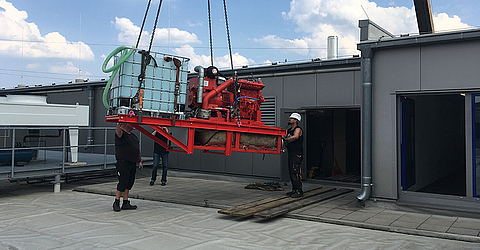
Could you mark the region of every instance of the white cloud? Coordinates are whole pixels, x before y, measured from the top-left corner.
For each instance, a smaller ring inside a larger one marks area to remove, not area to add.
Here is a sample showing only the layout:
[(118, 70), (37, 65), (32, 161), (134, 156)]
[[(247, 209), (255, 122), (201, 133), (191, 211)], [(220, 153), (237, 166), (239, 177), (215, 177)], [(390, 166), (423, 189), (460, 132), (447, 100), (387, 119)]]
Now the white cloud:
[(63, 74), (67, 74), (83, 76), (89, 76), (92, 74), (89, 72), (84, 72), (82, 71), (71, 62), (67, 62), (65, 65), (55, 66), (50, 67), (50, 68), (49, 72), (52, 73)]
[(449, 17), (448, 14), (444, 13), (440, 13), (433, 17), (434, 23), (434, 27), (436, 31), (446, 31), (460, 29), (468, 28), (472, 27), (467, 24), (462, 22), (460, 18), (456, 15), (452, 16), (454, 17)]
[(94, 60), (94, 55), (90, 47), (82, 42), (71, 42), (66, 40), (62, 35), (57, 32), (53, 32), (46, 35), (42, 36), (38, 27), (35, 23), (25, 21), (28, 17), (27, 12), (18, 10), (10, 3), (5, 0), (0, 0), (0, 40), (0, 54), (6, 54), (16, 56), (43, 58), (58, 58), (77, 59), (89, 61)]
[[(339, 56), (358, 54), (356, 47), (356, 43), (359, 39), (359, 35), (358, 20), (367, 19), (365, 11), (370, 19), (393, 34), (418, 33), (415, 11), (413, 4), (411, 8), (403, 7), (393, 7), (394, 2), (390, 3), (391, 7), (380, 7), (375, 2), (367, 0), (292, 0), (290, 3), (290, 9), (288, 13), (284, 12), (282, 14), (285, 19), (294, 22), (297, 26), (296, 31), (302, 38), (284, 38), (270, 35), (254, 40), (260, 43), (275, 48), (299, 48), (293, 51), (299, 54), (303, 55), (307, 54), (311, 57), (326, 57), (326, 51), (327, 37), (333, 35), (337, 36), (339, 41)], [(449, 30), (470, 27), (457, 16), (450, 17), (445, 13), (440, 13), (434, 16), (434, 24), (436, 31)]]
[(33, 63), (35, 64), (28, 64), (24, 67), (28, 70), (36, 70), (40, 68), (41, 68), (40, 64)]
[[(157, 28), (155, 31), (154, 43), (159, 44), (165, 45), (169, 43), (173, 45), (181, 45), (195, 43), (201, 43), (196, 34), (174, 28)], [(127, 18), (120, 18), (116, 17), (114, 25), (116, 29), (120, 31), (118, 35), (118, 41), (126, 44), (130, 46), (135, 46), (137, 42), (139, 33), (141, 28), (137, 26)], [(139, 47), (148, 47), (150, 42), (151, 34), (143, 29)]]
[(308, 46), (307, 42), (303, 39), (296, 39), (292, 40), (280, 38), (274, 35), (267, 35), (260, 39), (254, 39), (254, 41), (268, 46), (274, 48), (280, 49), (284, 49), (286, 53), (289, 52), (295, 52), (302, 55), (308, 55), (309, 51), (308, 50)]
[[(174, 49), (174, 53), (179, 56), (190, 58), (189, 67), (192, 71), (194, 67), (199, 65), (205, 67), (211, 66), (211, 60), (210, 56), (200, 55), (196, 54), (193, 47), (189, 45), (185, 45), (181, 47)], [(237, 53), (232, 54), (234, 66), (235, 68), (247, 65), (255, 64), (255, 61), (247, 58)], [(214, 65), (219, 68), (230, 68), (230, 60), (229, 53), (225, 55), (220, 57), (214, 57)]]

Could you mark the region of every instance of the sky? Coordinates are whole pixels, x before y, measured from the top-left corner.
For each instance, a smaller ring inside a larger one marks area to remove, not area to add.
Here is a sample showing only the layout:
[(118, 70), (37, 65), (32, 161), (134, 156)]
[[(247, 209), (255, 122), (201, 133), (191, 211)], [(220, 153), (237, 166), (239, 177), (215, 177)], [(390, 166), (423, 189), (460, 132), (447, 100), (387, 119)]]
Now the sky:
[[(119, 46), (135, 47), (149, 0), (0, 0), (0, 88), (13, 88), (20, 84), (28, 86), (58, 84), (65, 84), (78, 78), (93, 81), (109, 78), (109, 74), (102, 72), (102, 65), (106, 57)], [(282, 63), (303, 62), (317, 58), (326, 58), (328, 36), (338, 36), (339, 58), (361, 54), (355, 47), (359, 40), (358, 20), (368, 18), (394, 35), (408, 34), (417, 35), (418, 31), (413, 0), (246, 0), (238, 1), (226, 0), (228, 22), (234, 67), (268, 65), (275, 62)], [(198, 65), (209, 67), (211, 62), (207, 0), (163, 0), (151, 51), (190, 58), (189, 70)], [(480, 27), (480, 0), (431, 0), (435, 32), (446, 32), (455, 30)], [(214, 65), (219, 68), (230, 68), (230, 63), (223, 0), (210, 0)], [(139, 48), (148, 49), (160, 0), (152, 0), (140, 42)]]

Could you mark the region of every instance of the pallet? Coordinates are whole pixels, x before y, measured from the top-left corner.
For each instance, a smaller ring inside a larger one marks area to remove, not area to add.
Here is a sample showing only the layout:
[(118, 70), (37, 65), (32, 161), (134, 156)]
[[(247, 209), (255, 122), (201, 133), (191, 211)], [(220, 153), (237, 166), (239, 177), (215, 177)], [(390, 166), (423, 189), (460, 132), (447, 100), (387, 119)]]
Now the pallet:
[[(334, 191), (337, 188), (329, 187), (321, 187), (316, 189), (310, 190), (304, 192), (304, 196), (300, 198), (293, 198), (285, 196), (281, 197), (273, 197), (251, 202), (233, 207), (232, 207), (218, 211), (220, 213), (229, 215), (234, 216), (245, 217), (249, 217), (259, 213), (273, 208), (280, 207), (293, 203), (304, 204), (298, 202), (304, 201), (319, 195)], [(306, 204), (313, 204), (308, 202), (303, 202)], [(299, 208), (306, 205), (301, 205), (297, 207)], [(294, 209), (288, 208), (290, 212)], [(291, 206), (296, 208), (296, 205)], [(333, 195), (332, 197), (337, 195)]]

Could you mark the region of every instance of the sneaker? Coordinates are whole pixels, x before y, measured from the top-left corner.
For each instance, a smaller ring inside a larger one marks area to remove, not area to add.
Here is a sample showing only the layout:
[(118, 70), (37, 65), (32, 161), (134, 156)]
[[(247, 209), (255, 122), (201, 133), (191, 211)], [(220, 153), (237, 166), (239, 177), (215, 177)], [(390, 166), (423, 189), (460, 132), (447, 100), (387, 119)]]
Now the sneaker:
[(298, 198), (303, 197), (303, 191), (301, 190), (297, 190), (289, 197), (294, 198)]
[(162, 181), (161, 184), (161, 186), (165, 186), (166, 184), (167, 183)]
[(113, 204), (113, 209), (116, 213), (117, 212), (121, 211), (120, 204), (120, 200), (115, 199), (114, 203)]
[(129, 200), (124, 200), (121, 208), (123, 210), (130, 210), (137, 209), (137, 206), (135, 205), (131, 205)]
[(155, 181), (151, 180), (150, 182), (150, 186), (153, 186)]

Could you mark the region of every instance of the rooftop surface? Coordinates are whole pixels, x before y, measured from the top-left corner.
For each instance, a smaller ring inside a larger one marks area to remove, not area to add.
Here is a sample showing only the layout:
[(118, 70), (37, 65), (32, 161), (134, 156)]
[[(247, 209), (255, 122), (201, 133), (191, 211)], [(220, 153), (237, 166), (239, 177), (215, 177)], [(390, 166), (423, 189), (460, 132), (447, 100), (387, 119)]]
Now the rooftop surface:
[[(0, 249), (91, 249), (102, 248), (131, 249), (159, 249), (157, 244), (166, 244), (164, 249), (259, 249), (277, 249), (281, 246), (294, 248), (311, 247), (336, 247), (357, 249), (360, 245), (366, 248), (388, 248), (394, 245), (398, 248), (424, 248), (429, 249), (450, 248), (478, 249), (480, 245), (480, 221), (475, 214), (458, 216), (450, 215), (446, 212), (400, 207), (390, 203), (368, 201), (365, 207), (359, 206), (356, 201), (357, 191), (302, 208), (275, 219), (241, 218), (218, 214), (219, 209), (274, 196), (284, 195), (284, 191), (268, 191), (243, 188), (248, 184), (256, 180), (233, 177), (186, 173), (170, 171), (166, 186), (149, 185), (150, 168), (137, 172), (137, 180), (131, 192), (131, 203), (140, 206), (136, 211), (112, 212), (113, 196), (117, 180), (112, 177), (63, 184), (61, 193), (53, 193), (53, 184), (32, 184), (1, 182), (0, 193), (3, 202), (0, 206)], [(305, 189), (317, 187), (321, 184), (304, 182)], [(287, 184), (285, 190), (291, 189)]]

